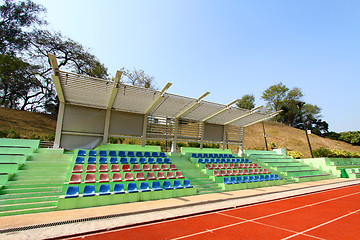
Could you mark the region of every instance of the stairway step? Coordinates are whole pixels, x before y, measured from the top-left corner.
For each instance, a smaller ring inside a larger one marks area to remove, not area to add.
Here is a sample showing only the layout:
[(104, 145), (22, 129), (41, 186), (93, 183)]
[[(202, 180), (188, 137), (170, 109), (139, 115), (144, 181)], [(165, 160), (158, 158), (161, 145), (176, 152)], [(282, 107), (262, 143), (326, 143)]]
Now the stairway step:
[(8, 184), (5, 189), (23, 189), (36, 188), (53, 187), (58, 187), (62, 186), (64, 182), (60, 182), (62, 183), (49, 183), (31, 184)]
[(7, 189), (7, 186), (4, 187), (4, 188), (0, 190), (0, 194), (4, 194), (19, 193), (28, 193), (33, 192), (31, 193), (40, 192), (48, 192), (57, 191), (61, 191), (62, 187), (52, 187), (34, 188), (29, 188), (11, 189)]
[(60, 185), (64, 183), (65, 176), (64, 179), (36, 179), (20, 180), (14, 181), (12, 178), (12, 180), (8, 182), (8, 186), (16, 186), (29, 185), (48, 184), (55, 184)]
[(55, 206), (50, 206), (48, 207), (43, 207), (27, 209), (16, 210), (10, 211), (0, 212), (0, 217), (5, 216), (19, 215), (24, 214), (36, 213), (43, 212), (55, 211), (58, 208)]
[(0, 200), (0, 206), (3, 205), (17, 204), (28, 203), (42, 202), (49, 201), (57, 201), (58, 197), (59, 196), (47, 196), (43, 197), (25, 197), (21, 198), (9, 199)]
[(27, 203), (13, 204), (5, 205), (1, 205), (0, 208), (0, 212), (10, 211), (15, 210), (25, 209), (36, 208), (48, 207), (57, 205), (57, 201), (43, 201), (45, 202)]
[(12, 193), (8, 194), (0, 195), (0, 200), (13, 199), (24, 198), (41, 197), (59, 196), (61, 194), (61, 190), (59, 190), (57, 191), (37, 192), (16, 193)]

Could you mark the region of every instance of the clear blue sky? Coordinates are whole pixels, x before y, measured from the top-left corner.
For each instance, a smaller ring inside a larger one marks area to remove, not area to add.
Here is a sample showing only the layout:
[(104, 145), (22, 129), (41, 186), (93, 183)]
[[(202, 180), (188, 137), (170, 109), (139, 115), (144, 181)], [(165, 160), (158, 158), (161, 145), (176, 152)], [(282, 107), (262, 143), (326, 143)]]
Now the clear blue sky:
[(169, 92), (196, 98), (208, 91), (212, 92), (205, 100), (226, 104), (246, 94), (255, 94), (257, 106), (265, 104), (260, 98), (263, 91), (271, 85), (282, 82), (290, 88), (299, 87), (303, 92), (305, 102), (321, 106), (323, 119), (329, 123), (331, 131), (345, 131), (360, 130), (360, 0), (291, 0), (203, 1), (197, 0), (183, 1), (140, 1), (50, 0), (34, 0), (47, 8), (46, 18), (49, 22), (49, 28), (60, 32), (84, 45), (106, 65), (113, 76), (120, 67), (141, 69), (154, 77), (160, 89), (168, 82), (174, 83)]

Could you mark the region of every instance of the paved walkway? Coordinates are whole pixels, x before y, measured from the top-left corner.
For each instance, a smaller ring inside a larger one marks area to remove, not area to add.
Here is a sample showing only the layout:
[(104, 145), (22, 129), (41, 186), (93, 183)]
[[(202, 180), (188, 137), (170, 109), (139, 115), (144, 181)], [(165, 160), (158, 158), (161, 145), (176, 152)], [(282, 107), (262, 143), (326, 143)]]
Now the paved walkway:
[(208, 194), (160, 200), (123, 204), (81, 209), (21, 215), (14, 216), (0, 217), (0, 239), (40, 239), (74, 235), (75, 234), (129, 226), (143, 223), (168, 219), (210, 211), (235, 207), (299, 195), (346, 186), (360, 184), (360, 180), (354, 180), (340, 178), (334, 179), (277, 186), (253, 189)]

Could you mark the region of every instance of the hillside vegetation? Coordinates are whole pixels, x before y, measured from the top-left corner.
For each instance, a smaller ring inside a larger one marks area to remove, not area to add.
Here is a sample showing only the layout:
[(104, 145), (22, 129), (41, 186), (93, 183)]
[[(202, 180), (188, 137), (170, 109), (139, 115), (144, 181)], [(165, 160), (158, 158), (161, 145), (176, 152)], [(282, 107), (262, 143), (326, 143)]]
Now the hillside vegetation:
[[(20, 134), (21, 138), (30, 138), (30, 135), (35, 134), (41, 136), (53, 135), (55, 133), (56, 125), (56, 120), (48, 115), (44, 114), (17, 110), (0, 107), (0, 131), (9, 131), (14, 130)], [(305, 132), (301, 130), (278, 123), (270, 121), (266, 121), (265, 124), (265, 131), (268, 136), (268, 145), (274, 142), (277, 148), (284, 148), (288, 151), (297, 151), (302, 153), (305, 157), (309, 157), (310, 153), (306, 138)], [(342, 142), (320, 137), (313, 134), (309, 135), (309, 137), (313, 150), (322, 147), (330, 149), (337, 149), (360, 153), (360, 146), (355, 146)], [(245, 149), (253, 149), (264, 150), (265, 148), (262, 125), (260, 123), (250, 126), (245, 129)], [(232, 146), (231, 148), (236, 148), (236, 146)], [(123, 142), (127, 143), (128, 141)]]

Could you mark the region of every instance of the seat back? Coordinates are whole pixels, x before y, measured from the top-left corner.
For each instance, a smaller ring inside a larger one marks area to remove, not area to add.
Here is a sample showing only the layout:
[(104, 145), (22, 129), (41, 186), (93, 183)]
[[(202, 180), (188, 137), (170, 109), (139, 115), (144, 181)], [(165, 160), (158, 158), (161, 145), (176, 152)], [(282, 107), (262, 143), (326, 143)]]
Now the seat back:
[(169, 181), (164, 181), (163, 184), (163, 189), (166, 190), (170, 190), (174, 188), (171, 186), (171, 182)]
[(89, 156), (96, 156), (97, 155), (97, 151), (95, 150), (90, 150), (89, 152)]
[(124, 186), (123, 184), (115, 184), (114, 187), (113, 191), (115, 195), (116, 194), (123, 194), (125, 193)]
[(136, 183), (128, 183), (127, 188), (127, 192), (129, 193), (133, 193), (138, 192)]
[(81, 183), (81, 174), (74, 174), (72, 175), (71, 175), (70, 179), (69, 184), (77, 184)]
[(105, 157), (100, 157), (99, 162), (101, 164), (107, 164), (107, 158)]
[(161, 191), (162, 189), (159, 182), (152, 182), (152, 186), (151, 187), (153, 191)]
[(107, 173), (103, 174), (100, 174), (99, 177), (99, 182), (109, 182), (109, 177)]
[(72, 173), (81, 173), (83, 170), (83, 165), (74, 165), (73, 168)]
[(76, 157), (75, 164), (83, 164), (84, 162), (84, 157)]
[(88, 164), (96, 164), (96, 157), (89, 157), (87, 161)]
[(117, 164), (118, 162), (117, 158), (115, 157), (111, 157), (110, 159), (110, 163), (113, 164)]
[(146, 192), (151, 191), (149, 187), (149, 186), (148, 182), (141, 182), (140, 185), (140, 191), (142, 192)]
[(96, 170), (96, 165), (87, 165), (86, 172), (95, 172)]
[(84, 188), (83, 193), (83, 197), (95, 196), (95, 186), (93, 185), (86, 185)]
[(107, 156), (107, 152), (104, 150), (100, 150), (99, 155), (100, 156)]
[(107, 184), (102, 184), (104, 185), (100, 185), (99, 192), (99, 196), (104, 195), (109, 195), (111, 194), (110, 190), (110, 186)]
[(70, 186), (69, 188), (68, 186), (65, 196), (65, 198), (75, 198), (79, 196), (79, 187), (77, 186)]
[(88, 183), (94, 183), (95, 181), (95, 174), (86, 174), (85, 179), (85, 181), (83, 182)]
[(112, 176), (112, 180), (113, 182), (117, 182), (122, 181), (121, 173), (114, 173)]
[(77, 156), (85, 156), (86, 154), (86, 150), (78, 150), (78, 152)]
[(103, 164), (99, 166), (99, 172), (108, 172), (108, 166), (104, 164)]

